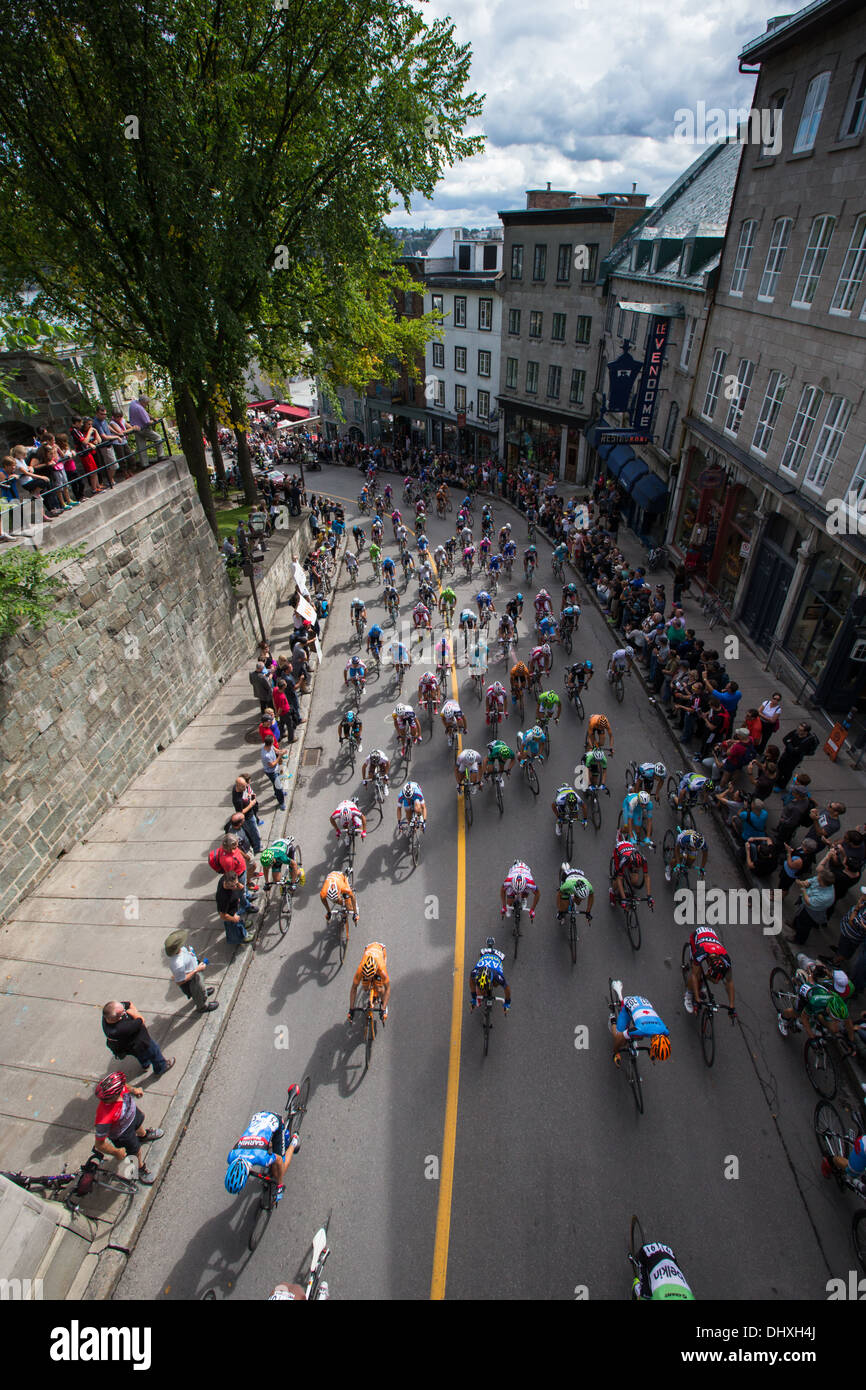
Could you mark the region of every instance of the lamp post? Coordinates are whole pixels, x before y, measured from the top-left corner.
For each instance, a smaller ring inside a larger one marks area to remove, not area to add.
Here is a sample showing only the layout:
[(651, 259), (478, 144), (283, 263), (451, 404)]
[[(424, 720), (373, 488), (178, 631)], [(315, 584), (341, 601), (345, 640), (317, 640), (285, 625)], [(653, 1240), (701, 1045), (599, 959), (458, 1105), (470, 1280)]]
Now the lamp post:
[(243, 574), (250, 580), (251, 592), (256, 612), (262, 643), (267, 641), (257, 592), (256, 579), (262, 579), (263, 569), (264, 548), (262, 544), (262, 540), (266, 526), (266, 518), (264, 514), (259, 512), (251, 512), (248, 518), (248, 526), (252, 535), (255, 539), (255, 543), (251, 550), (250, 560), (243, 565)]

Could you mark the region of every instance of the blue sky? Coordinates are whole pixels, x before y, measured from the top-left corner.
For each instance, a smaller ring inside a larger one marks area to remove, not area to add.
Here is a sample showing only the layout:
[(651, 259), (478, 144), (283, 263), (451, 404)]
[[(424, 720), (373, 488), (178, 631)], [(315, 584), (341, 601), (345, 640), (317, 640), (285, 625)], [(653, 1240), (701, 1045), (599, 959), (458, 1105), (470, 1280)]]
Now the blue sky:
[(471, 88), (485, 94), (484, 113), (478, 127), (486, 136), (486, 152), (447, 171), (430, 203), (419, 198), (408, 218), (401, 206), (387, 220), (394, 226), (496, 225), (498, 209), (524, 207), (526, 189), (547, 185), (589, 193), (630, 191), (633, 183), (653, 201), (700, 152), (704, 142), (688, 143), (674, 136), (677, 112), (705, 103), (706, 108), (749, 108), (756, 77), (740, 75), (736, 58), (743, 45), (763, 32), (770, 17), (802, 8), (748, 0), (644, 0), (434, 0), (421, 7), (428, 18), (451, 16), (457, 40), (473, 47)]

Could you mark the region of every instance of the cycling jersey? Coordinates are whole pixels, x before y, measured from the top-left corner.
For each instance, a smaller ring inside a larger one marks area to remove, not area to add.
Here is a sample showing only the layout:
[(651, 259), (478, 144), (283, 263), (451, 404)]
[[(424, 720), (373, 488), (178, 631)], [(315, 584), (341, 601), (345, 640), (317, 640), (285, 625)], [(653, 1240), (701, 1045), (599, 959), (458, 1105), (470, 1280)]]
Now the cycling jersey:
[(495, 761), (504, 762), (513, 759), (515, 755), (513, 751), (503, 740), (498, 739), (491, 742), (488, 746), (488, 758), (491, 762)]
[[(641, 826), (643, 823), (644, 809), (640, 802), (636, 793), (631, 793), (626, 796), (622, 804), (622, 820), (624, 825), (630, 819), (635, 826)], [(647, 808), (648, 811), (652, 808)]]
[(549, 595), (545, 595), (543, 596), (536, 596), (534, 603), (536, 613), (543, 612), (547, 613), (551, 611), (551, 601)]
[(498, 690), (492, 685), (487, 688), (486, 695), (486, 703), (489, 707), (494, 701), (500, 709), (504, 708), (506, 694), (505, 690), (501, 688)]
[(557, 809), (557, 814), (560, 815), (568, 809), (575, 811), (582, 800), (575, 789), (566, 785), (559, 788), (555, 795), (555, 805)]
[(373, 642), (380, 642), (383, 637), (383, 630), (377, 622), (368, 631), (368, 641)]
[(681, 779), (678, 788), (680, 794), (685, 788), (692, 792), (698, 792), (705, 786), (708, 780), (707, 777), (696, 773), (687, 773)]
[(370, 558), (374, 561), (379, 559), (381, 555), (381, 547), (375, 542), (371, 542), (369, 549)]
[(690, 951), (693, 960), (700, 963), (713, 956), (727, 956), (727, 953), (718, 935), (709, 927), (703, 925), (696, 928), (689, 938)]
[(390, 557), (385, 557), (382, 562), (383, 571), (389, 575), (393, 575), (395, 568), (394, 560)]
[(441, 595), (441, 601), (444, 603), (456, 604), (456, 593), (449, 587), (442, 590)]
[(638, 765), (637, 772), (638, 776), (646, 782), (650, 782), (654, 781), (656, 775), (655, 770), (655, 764), (651, 763), (642, 763)]
[(624, 649), (618, 649), (612, 653), (611, 662), (622, 669), (627, 663), (629, 659), (629, 653)]
[(356, 658), (352, 658), (347, 664), (345, 668), (345, 673), (349, 679), (364, 679), (366, 675), (366, 669), (363, 663)]
[(424, 799), (422, 790), (417, 782), (413, 782), (409, 784), (408, 794), (405, 786), (401, 791), (397, 799), (397, 804), (407, 809), (414, 809), (414, 804), (417, 800), (423, 803)]
[(602, 714), (593, 714), (588, 721), (588, 732), (599, 730), (611, 731), (611, 725), (606, 715)]
[(477, 980), (482, 971), (488, 972), (492, 985), (506, 988), (507, 984), (503, 969), (504, 953), (492, 948), (485, 948), (482, 952), (470, 975), (470, 979), (473, 997), (475, 997)]
[(532, 876), (529, 866), (521, 861), (517, 861), (510, 868), (503, 884), (507, 896), (515, 894), (513, 881), (515, 874), (522, 874), (525, 880), (524, 894), (537, 892), (537, 885)]
[(477, 619), (476, 614), (471, 610), (465, 609), (460, 612), (459, 622), (461, 626), (475, 626), (477, 623)]
[(694, 861), (698, 850), (693, 848), (689, 842), (692, 831), (688, 830), (683, 830), (676, 836), (676, 843), (677, 847), (680, 851), (681, 857)]
[(510, 675), (510, 679), (513, 687), (518, 684), (525, 685), (528, 681), (530, 673), (525, 664), (521, 662), (516, 664), (511, 668)]
[(476, 597), (476, 604), (479, 609), (492, 606), (492, 599), (490, 595), (487, 591), (480, 591)]
[(524, 732), (518, 734), (518, 744), (522, 751), (533, 756), (540, 756), (542, 748), (547, 746), (547, 740), (545, 732), (541, 727), (536, 725)]
[(498, 572), (502, 564), (502, 555), (496, 554), (490, 557), (489, 568), (491, 572)]
[(407, 650), (403, 644), (392, 644), (390, 651), (395, 664), (409, 664), (409, 655)]
[(436, 676), (428, 672), (421, 676), (419, 683), (419, 694), (430, 692), (438, 694), (439, 691), (438, 680)]
[(462, 717), (462, 711), (457, 701), (450, 699), (444, 703), (441, 712), (447, 724), (452, 724)]
[(416, 625), (425, 624), (429, 624), (430, 620), (430, 615), (429, 611), (425, 605), (419, 603), (413, 610), (413, 619)]
[(556, 620), (550, 616), (546, 616), (539, 621), (538, 626), (540, 634), (546, 638), (548, 638), (556, 634), (557, 628)]
[(353, 979), (353, 984), (356, 989), (363, 984), (363, 962), (368, 957), (372, 957), (376, 965), (376, 974), (371, 983), (370, 994), (377, 994), (381, 987), (382, 991), (388, 984), (389, 978), (386, 966), (387, 954), (384, 944), (376, 942), (368, 943)]
[(805, 1009), (812, 1020), (817, 1019), (821, 1014), (825, 1013), (831, 1000), (836, 996), (822, 984), (813, 984), (805, 981), (799, 986), (798, 993), (799, 1006), (801, 1010)]
[(537, 701), (539, 709), (543, 712), (552, 711), (560, 707), (561, 702), (557, 694), (552, 691), (544, 691), (539, 694)]
[(588, 674), (583, 663), (575, 663), (566, 671), (566, 677), (571, 676), (576, 684), (581, 688), (584, 684)]
[(284, 866), (292, 862), (295, 849), (294, 844), (279, 838), (261, 851), (260, 860), (263, 867), (267, 867), (271, 865)]
[(544, 652), (542, 647), (536, 647), (531, 651), (529, 660), (530, 670), (540, 668), (547, 672), (550, 668), (549, 664), (551, 660), (550, 656)]
[(482, 761), (481, 755), (475, 750), (471, 749), (466, 749), (458, 755), (456, 762), (456, 767), (461, 772), (474, 770), (480, 766)]
[(328, 889), (335, 885), (341, 898), (352, 894), (352, 890), (347, 878), (340, 872), (336, 871), (332, 871), (327, 877), (320, 891), (320, 898), (323, 903), (327, 902)]
[(631, 1037), (645, 1038), (658, 1035), (669, 1036), (669, 1032), (649, 1000), (642, 996), (626, 996), (623, 1001), (616, 1023), (617, 1029)]
[(350, 605), (350, 610), (352, 614), (364, 612), (366, 607), (364, 601), (357, 599), (353, 599)]
[(343, 800), (335, 809), (334, 815), (339, 816), (341, 825), (347, 828), (350, 824), (355, 828), (361, 828), (362, 824), (362, 814), (356, 804), (349, 800)]
[(507, 541), (503, 547), (503, 556), (512, 560), (516, 553), (517, 548), (515, 542), (511, 541)]
[(255, 1112), (244, 1132), (227, 1156), (228, 1166), (238, 1158), (246, 1160), (254, 1168), (265, 1170), (269, 1167), (274, 1157), (273, 1136), (281, 1131), (282, 1123), (281, 1118), (273, 1112)]
[(615, 847), (613, 855), (614, 870), (616, 875), (621, 874), (622, 870), (627, 866), (633, 869), (639, 869), (645, 874), (648, 869), (647, 861), (630, 841), (619, 841)]
[(414, 710), (410, 707), (406, 707), (405, 711), (394, 711), (394, 717), (396, 718), (398, 729), (405, 730), (409, 728), (415, 723), (416, 718)]
[(639, 1299), (658, 1301), (694, 1301), (694, 1296), (682, 1272), (676, 1262), (671, 1248), (658, 1242), (643, 1245), (637, 1257), (640, 1274), (636, 1283)]

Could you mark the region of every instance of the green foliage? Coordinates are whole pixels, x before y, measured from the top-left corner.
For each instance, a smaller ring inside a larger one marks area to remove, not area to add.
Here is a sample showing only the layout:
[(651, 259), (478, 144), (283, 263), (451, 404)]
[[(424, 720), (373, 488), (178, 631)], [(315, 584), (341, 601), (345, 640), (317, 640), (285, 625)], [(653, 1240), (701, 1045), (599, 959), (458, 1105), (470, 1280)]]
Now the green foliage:
[(51, 621), (64, 623), (76, 616), (74, 612), (57, 607), (61, 595), (69, 590), (61, 574), (48, 573), (56, 565), (70, 559), (79, 558), (84, 552), (84, 546), (70, 546), (47, 552), (23, 546), (14, 546), (0, 550), (0, 640), (11, 635), (27, 623), (42, 631)]
[[(0, 354), (35, 350), (50, 356), (53, 343), (70, 341), (67, 329), (33, 315), (21, 313), (0, 314)], [(11, 409), (26, 414), (36, 414), (36, 407), (19, 397), (11, 388), (11, 378), (0, 368), (0, 409), (7, 412)]]

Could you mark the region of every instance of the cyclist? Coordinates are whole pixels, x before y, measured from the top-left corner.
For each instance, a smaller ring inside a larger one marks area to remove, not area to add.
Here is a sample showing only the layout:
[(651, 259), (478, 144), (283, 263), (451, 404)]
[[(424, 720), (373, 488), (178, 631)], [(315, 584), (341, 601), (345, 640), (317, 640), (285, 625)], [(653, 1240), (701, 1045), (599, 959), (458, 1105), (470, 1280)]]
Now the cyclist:
[(610, 905), (625, 907), (627, 899), (632, 898), (645, 884), (649, 905), (653, 909), (654, 901), (651, 895), (651, 881), (647, 859), (631, 841), (618, 838), (612, 856), (613, 875), (609, 892)]
[(529, 908), (530, 920), (534, 920), (536, 910), (540, 896), (540, 892), (528, 864), (520, 860), (514, 860), (500, 889), (501, 907), (502, 918), (512, 915), (515, 900), (519, 898), (525, 908), (529, 894), (533, 893), (533, 900)]
[(503, 971), (504, 953), (496, 949), (495, 940), (492, 936), (486, 939), (485, 945), (481, 950), (478, 960), (470, 973), (470, 1006), (473, 1011), (477, 1007), (479, 995), (483, 998), (495, 987), (503, 987), (505, 995), (503, 1008), (506, 1013), (511, 1005), (511, 992)]
[(466, 718), (457, 700), (448, 698), (444, 703), (441, 710), (441, 717), (446, 733), (461, 731), (464, 735), (467, 731)]
[(507, 695), (504, 687), (499, 681), (495, 681), (487, 688), (485, 700), (485, 724), (493, 723), (493, 716), (495, 711), (500, 722), (507, 717)]
[(427, 536), (422, 532), (416, 536), (416, 547), (419, 553), (419, 557), (426, 559), (429, 549), (429, 542)]
[[(279, 886), (282, 869), (287, 864), (289, 868), (289, 879), (292, 884), (302, 884), (304, 880), (303, 872), (294, 859), (295, 846), (293, 841), (280, 838), (272, 842), (261, 850), (260, 861), (264, 876), (263, 888), (266, 893), (273, 886)], [(274, 882), (269, 881), (272, 873)]]
[(525, 577), (529, 582), (538, 562), (538, 558), (536, 548), (533, 544), (525, 548), (523, 560)]
[(478, 619), (475, 612), (469, 608), (465, 608), (461, 610), (459, 617), (459, 630), (465, 634), (472, 630), (478, 629)]
[(407, 648), (401, 641), (394, 641), (390, 644), (389, 651), (389, 655), (395, 667), (403, 674), (411, 663), (411, 658)]
[(388, 1016), (391, 986), (387, 968), (387, 952), (383, 943), (371, 942), (366, 946), (360, 963), (355, 973), (350, 991), (348, 1019), (351, 1021), (358, 990), (362, 985), (368, 993), (373, 1007), (381, 1007), (383, 1018)]
[(576, 584), (572, 580), (564, 585), (562, 592), (561, 608), (561, 612), (564, 613), (567, 607), (571, 606), (575, 608), (579, 618), (580, 614), (580, 609), (577, 603), (578, 595), (578, 589)]
[(358, 655), (353, 655), (347, 663), (344, 669), (344, 685), (348, 687), (350, 681), (358, 681), (362, 692), (365, 688), (366, 674), (366, 667)]
[(579, 903), (585, 904), (584, 910), (589, 922), (594, 901), (594, 891), (591, 883), (582, 869), (573, 867), (564, 861), (560, 867), (560, 878), (557, 896), (557, 921), (562, 923), (572, 897)]
[(420, 602), (415, 605), (412, 612), (413, 622), (413, 630), (417, 632), (431, 631), (431, 622), (430, 611), (424, 603)]
[(358, 714), (351, 710), (344, 714), (338, 726), (338, 732), (339, 746), (342, 747), (344, 741), (352, 740), (358, 752), (362, 751), (361, 743), (363, 724)]
[(506, 606), (506, 611), (512, 618), (516, 625), (519, 618), (522, 614), (524, 601), (522, 593), (518, 592), (514, 597), (507, 601)]
[(355, 554), (347, 549), (345, 557), (347, 570), (351, 580), (357, 580), (358, 574), (358, 562)]
[(538, 724), (526, 730), (517, 733), (517, 749), (519, 764), (522, 768), (528, 759), (537, 757), (542, 763), (548, 750), (548, 740), (546, 731)]
[(582, 693), (592, 678), (594, 673), (592, 662), (588, 660), (575, 662), (565, 669), (565, 684), (567, 692)]
[(401, 550), (400, 557), (404, 578), (408, 580), (408, 577), (415, 572), (415, 564), (413, 556), (406, 550)]
[(371, 540), (370, 551), (371, 561), (379, 557), (374, 553), (374, 544), (380, 555), (383, 536), (383, 525), (381, 517), (377, 514), (374, 518), (371, 525)]
[(367, 618), (366, 606), (364, 601), (356, 594), (352, 599), (350, 605), (350, 619), (357, 632), (361, 632), (361, 623), (366, 624)]
[(462, 527), (460, 524), (460, 520), (458, 517), (458, 526), (460, 539), (464, 547), (470, 546), (473, 538), (472, 528), (464, 516)]
[(814, 1038), (813, 1024), (824, 1025), (832, 1034), (838, 1034), (839, 1022), (844, 1022), (849, 1041), (853, 1043), (854, 1033), (846, 997), (852, 993), (851, 983), (844, 971), (833, 969), (800, 956), (801, 965), (794, 975), (797, 986), (797, 1005), (782, 1011), (776, 1018), (781, 1036), (788, 1036), (789, 1032), (804, 1030), (808, 1038)]
[(637, 764), (635, 781), (632, 790), (644, 790), (650, 793), (658, 803), (662, 786), (667, 770), (663, 763), (642, 762)]
[(697, 854), (701, 853), (701, 862), (698, 870), (700, 877), (704, 877), (708, 854), (708, 850), (706, 840), (700, 832), (690, 829), (683, 829), (676, 836), (674, 854), (670, 863), (665, 869), (665, 878), (669, 883), (673, 876), (674, 867), (681, 866), (688, 869), (694, 867)]
[(412, 706), (405, 703), (399, 703), (392, 712), (392, 718), (398, 738), (401, 744), (407, 734), (415, 742), (419, 742), (421, 737), (420, 723)]
[(556, 620), (551, 613), (542, 616), (537, 623), (538, 634), (540, 639), (544, 642), (548, 643), (553, 641), (557, 642), (560, 640), (559, 631), (559, 626)]
[(381, 650), (384, 633), (380, 623), (375, 623), (370, 628), (368, 632), (366, 645), (369, 653), (378, 663), (381, 658)]
[(351, 829), (361, 832), (362, 839), (367, 837), (366, 818), (355, 802), (350, 799), (345, 799), (339, 803), (330, 817), (330, 822), (335, 830), (335, 834), (338, 841), (341, 837), (342, 831)]
[(381, 559), (381, 546), (375, 539), (371, 539), (369, 546), (369, 555), (373, 566), (374, 574)]
[(427, 700), (433, 701), (434, 713), (438, 713), (441, 697), (441, 692), (437, 676), (431, 672), (426, 672), (420, 677), (418, 688), (418, 702), (420, 706)]
[(607, 672), (608, 682), (613, 683), (615, 672), (631, 674), (631, 670), (634, 665), (634, 648), (629, 646), (615, 650), (610, 657)]
[(510, 578), (510, 576), (516, 554), (517, 548), (516, 544), (510, 537), (502, 546), (503, 564)]
[(391, 503), (393, 492), (390, 483), (385, 485), (383, 492), (383, 501), (384, 509), (387, 510), (387, 508)]
[(682, 776), (678, 785), (678, 791), (676, 802), (677, 807), (692, 806), (696, 804), (700, 795), (706, 790), (711, 790), (713, 784), (705, 775), (688, 771)]
[(462, 792), (465, 774), (468, 774), (469, 782), (472, 787), (480, 786), (483, 760), (480, 753), (471, 748), (467, 748), (457, 755), (455, 762), (455, 778), (458, 789), (458, 794)]
[(488, 572), (492, 579), (497, 580), (502, 570), (503, 560), (501, 553), (497, 553), (491, 554), (488, 564)]
[(482, 590), (478, 592), (475, 600), (478, 612), (479, 622), (480, 623), (485, 613), (494, 614), (496, 609), (491, 596), (487, 590)]
[(557, 837), (561, 836), (563, 823), (568, 815), (573, 819), (579, 818), (584, 829), (587, 827), (587, 816), (585, 803), (579, 792), (569, 784), (564, 784), (556, 790), (554, 801), (550, 804), (555, 816), (555, 830)]
[(603, 714), (592, 714), (589, 719), (587, 728), (586, 745), (587, 749), (604, 749), (606, 738), (610, 738), (610, 754), (614, 754), (614, 747), (612, 726), (607, 716)]
[(563, 637), (567, 635), (572, 635), (577, 626), (581, 612), (579, 605), (568, 604), (562, 608), (559, 625), (559, 629)]
[(694, 1295), (677, 1263), (673, 1250), (667, 1245), (655, 1242), (644, 1244), (636, 1256), (639, 1272), (633, 1280), (632, 1298), (637, 1301), (694, 1301)]
[(501, 615), (498, 626), (498, 636), (501, 642), (507, 647), (513, 639), (515, 631), (514, 621), (507, 612)]
[(529, 669), (523, 661), (519, 661), (512, 666), (510, 673), (510, 680), (512, 704), (516, 705), (521, 694), (527, 691), (530, 675)]
[(474, 561), (475, 551), (474, 545), (469, 544), (464, 547), (463, 554), (463, 562), (469, 576), (471, 578), (471, 572)]
[(537, 713), (536, 718), (539, 723), (543, 717), (548, 723), (552, 718), (557, 725), (559, 723), (562, 707), (561, 699), (554, 690), (544, 690), (537, 695)]
[(614, 1043), (613, 1058), (616, 1065), (620, 1064), (619, 1053), (628, 1046), (629, 1041), (647, 1038), (651, 1040), (649, 1052), (652, 1062), (669, 1059), (671, 1048), (669, 1032), (649, 1000), (642, 996), (622, 996), (622, 985), (620, 981), (612, 981), (613, 990), (621, 1001), (618, 1013), (612, 1006), (609, 1012), (610, 1028)]
[(396, 529), (395, 534), (395, 538), (401, 553), (406, 549), (408, 538), (408, 531), (405, 525), (401, 523)]
[(547, 590), (543, 588), (537, 592), (534, 602), (536, 625), (546, 615), (552, 613), (552, 602), (549, 594)]
[(393, 583), (395, 576), (395, 563), (392, 557), (387, 556), (382, 559), (382, 571), (385, 582), (389, 585)]
[(352, 536), (355, 542), (356, 548), (356, 554), (361, 552), (365, 536), (363, 528), (356, 524), (352, 529)]
[(505, 772), (506, 777), (510, 775), (515, 759), (515, 753), (504, 740), (498, 738), (487, 744), (487, 752), (482, 769), (482, 775), (485, 779), (495, 774)]
[(347, 877), (341, 871), (331, 871), (324, 880), (320, 893), (320, 899), (325, 907), (326, 915), (326, 923), (330, 922), (333, 911), (343, 907), (352, 913), (354, 924), (358, 923), (358, 910), (356, 897)]
[(511, 523), (505, 523), (500, 529), (498, 535), (498, 546), (501, 551), (510, 539), (511, 533)]
[[(417, 782), (409, 780), (403, 786), (397, 797), (397, 833), (400, 834), (407, 830), (414, 815), (419, 814), (422, 818), (422, 830), (426, 831), (427, 815), (426, 803), (421, 787)], [(402, 817), (405, 809), (405, 819)]]
[(449, 625), (453, 617), (457, 599), (456, 593), (450, 585), (442, 589), (439, 599), (439, 611)]
[[(245, 1130), (227, 1156), (227, 1168), (224, 1180), (225, 1189), (231, 1194), (236, 1195), (244, 1190), (250, 1173), (253, 1168), (262, 1176), (266, 1175), (276, 1184), (275, 1203), (279, 1203), (283, 1198), (285, 1173), (300, 1145), (298, 1134), (291, 1136), (287, 1149), (282, 1117), (273, 1112), (256, 1112), (251, 1118)], [(300, 1091), (297, 1085), (289, 1088), (289, 1096)]]
[(445, 547), (449, 560), (453, 564), (454, 556), (458, 543), (458, 539), (456, 535), (453, 535), (445, 541)]
[(479, 545), (479, 563), (483, 570), (488, 563), (492, 550), (492, 543), (488, 534), (484, 534)]
[(724, 982), (730, 1010), (734, 1010), (735, 998), (731, 959), (717, 934), (704, 924), (696, 927), (689, 937), (690, 967), (684, 997), (684, 1007), (689, 1014), (693, 1014), (699, 997), (702, 977), (716, 983)]
[(546, 676), (550, 673), (552, 665), (551, 649), (548, 643), (544, 643), (531, 649), (529, 660), (529, 666), (530, 676), (537, 674)]
[(560, 542), (553, 550), (552, 559), (562, 565), (568, 557), (568, 547), (564, 542)]
[(385, 752), (380, 749), (373, 749), (362, 766), (362, 785), (367, 786), (376, 768), (380, 772), (386, 797), (389, 795), (389, 783), (390, 761)]
[[(636, 844), (638, 840), (638, 831), (643, 830), (643, 840), (651, 845), (652, 839), (652, 823), (653, 805), (652, 798), (646, 790), (628, 792), (623, 800), (621, 813), (622, 831), (625, 837)], [(669, 875), (666, 870), (666, 876), (669, 882)]]
[[(607, 758), (605, 752), (601, 749), (591, 749), (586, 752), (582, 760), (582, 764), (587, 770), (589, 784), (594, 786), (600, 791), (604, 791), (609, 795), (609, 790), (604, 779), (607, 765)], [(575, 781), (579, 780), (580, 763), (575, 769)]]

